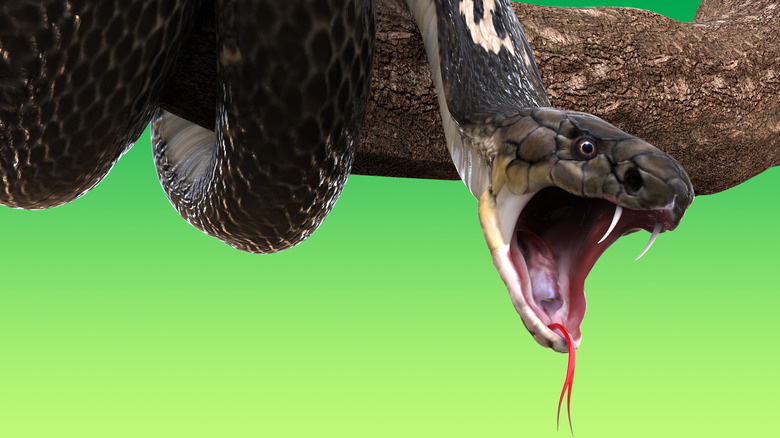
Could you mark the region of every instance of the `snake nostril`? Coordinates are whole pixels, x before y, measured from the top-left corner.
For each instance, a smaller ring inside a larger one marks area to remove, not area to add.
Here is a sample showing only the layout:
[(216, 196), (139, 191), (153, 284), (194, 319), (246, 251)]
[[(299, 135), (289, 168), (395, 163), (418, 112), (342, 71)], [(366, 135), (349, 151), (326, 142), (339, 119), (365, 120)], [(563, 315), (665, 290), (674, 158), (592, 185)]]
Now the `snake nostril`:
[(625, 171), (624, 179), (623, 183), (626, 190), (629, 195), (635, 195), (641, 189), (643, 185), (643, 181), (642, 177), (640, 173), (636, 167), (632, 167)]

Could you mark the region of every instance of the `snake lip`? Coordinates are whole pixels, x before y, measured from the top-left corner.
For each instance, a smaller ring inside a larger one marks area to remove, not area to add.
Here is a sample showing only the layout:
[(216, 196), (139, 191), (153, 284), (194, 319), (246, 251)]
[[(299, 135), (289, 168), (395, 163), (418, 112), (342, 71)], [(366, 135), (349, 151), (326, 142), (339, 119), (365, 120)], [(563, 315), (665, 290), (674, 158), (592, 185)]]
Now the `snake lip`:
[(560, 336), (547, 328), (550, 324), (558, 323), (566, 327), (571, 334), (575, 345), (579, 345), (582, 337), (580, 328), (586, 309), (584, 286), (586, 277), (604, 251), (622, 236), (643, 229), (651, 232), (660, 222), (662, 231), (675, 229), (680, 220), (676, 201), (662, 208), (651, 210), (636, 210), (623, 207), (622, 215), (606, 238), (602, 240), (610, 226), (617, 204), (607, 199), (578, 197), (556, 187), (548, 187), (535, 193), (520, 211), (509, 245), (509, 258), (516, 273), (515, 281), (523, 302), (516, 305), (526, 327), (541, 345), (563, 352), (568, 351)]

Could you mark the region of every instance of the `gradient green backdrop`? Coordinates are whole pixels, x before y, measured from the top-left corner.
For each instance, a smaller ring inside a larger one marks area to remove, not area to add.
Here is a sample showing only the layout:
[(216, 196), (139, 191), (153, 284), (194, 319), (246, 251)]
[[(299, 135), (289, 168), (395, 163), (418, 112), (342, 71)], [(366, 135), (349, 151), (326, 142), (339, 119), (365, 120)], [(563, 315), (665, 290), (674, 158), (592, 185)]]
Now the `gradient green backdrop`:
[[(568, 430), (555, 431), (555, 408), (565, 373), (566, 357), (539, 347), (525, 331), (490, 260), (477, 220), (476, 203), (461, 183), (352, 176), (331, 215), (313, 237), (296, 248), (275, 255), (251, 255), (234, 250), (185, 224), (168, 203), (155, 177), (147, 132), (97, 189), (73, 203), (48, 211), (29, 212), (0, 208), (2, 289), (0, 293), (0, 438), (77, 437), (469, 437), (568, 436)], [(677, 231), (663, 236), (641, 261), (633, 262), (649, 235), (641, 232), (623, 239), (603, 256), (586, 283), (589, 308), (584, 323), (572, 404), (577, 437), (678, 436), (767, 436), (776, 431), (778, 381), (777, 374), (777, 263), (780, 169), (774, 169), (721, 194), (697, 198)], [(612, 2), (655, 10), (680, 20), (692, 20), (696, 0)], [(606, 5), (603, 1), (547, 3), (561, 5)]]

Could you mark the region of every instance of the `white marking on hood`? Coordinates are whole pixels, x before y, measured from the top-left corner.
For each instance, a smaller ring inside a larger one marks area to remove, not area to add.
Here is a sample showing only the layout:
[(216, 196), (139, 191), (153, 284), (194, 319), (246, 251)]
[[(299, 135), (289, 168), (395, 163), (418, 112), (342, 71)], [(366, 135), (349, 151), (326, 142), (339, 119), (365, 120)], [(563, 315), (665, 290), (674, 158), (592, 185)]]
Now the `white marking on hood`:
[(477, 24), (474, 15), (474, 0), (462, 0), (459, 5), (459, 12), (464, 17), (471, 36), (473, 41), (488, 51), (498, 54), (502, 46), (505, 47), (510, 53), (514, 55), (514, 48), (508, 33), (502, 38), (500, 38), (493, 24), (493, 18), (496, 7), (495, 0), (482, 0), (483, 6), (483, 15)]

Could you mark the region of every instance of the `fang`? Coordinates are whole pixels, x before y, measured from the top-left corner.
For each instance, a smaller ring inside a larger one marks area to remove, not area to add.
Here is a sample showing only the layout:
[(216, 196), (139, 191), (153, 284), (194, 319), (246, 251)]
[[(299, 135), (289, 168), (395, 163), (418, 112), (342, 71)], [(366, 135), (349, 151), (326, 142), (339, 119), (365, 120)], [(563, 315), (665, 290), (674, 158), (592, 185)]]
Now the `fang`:
[(635, 260), (636, 261), (640, 259), (650, 248), (660, 233), (662, 226), (661, 222), (657, 222), (656, 221), (655, 226), (649, 241), (644, 249), (641, 253)]

